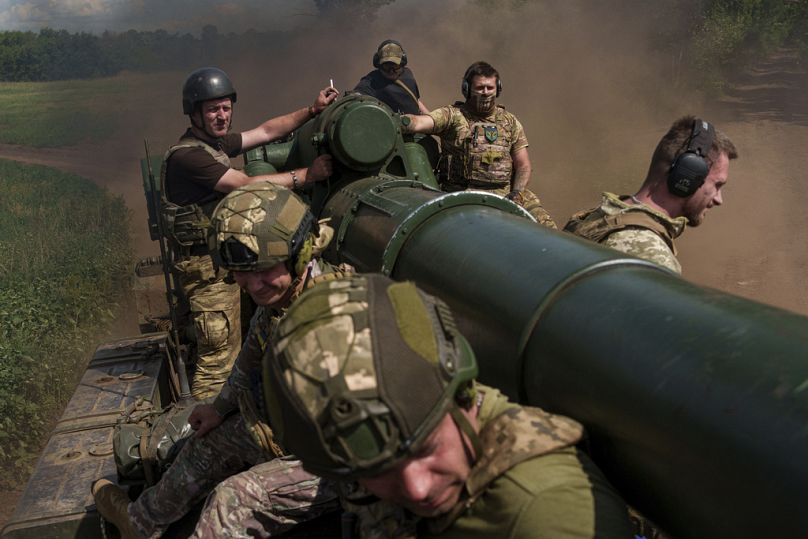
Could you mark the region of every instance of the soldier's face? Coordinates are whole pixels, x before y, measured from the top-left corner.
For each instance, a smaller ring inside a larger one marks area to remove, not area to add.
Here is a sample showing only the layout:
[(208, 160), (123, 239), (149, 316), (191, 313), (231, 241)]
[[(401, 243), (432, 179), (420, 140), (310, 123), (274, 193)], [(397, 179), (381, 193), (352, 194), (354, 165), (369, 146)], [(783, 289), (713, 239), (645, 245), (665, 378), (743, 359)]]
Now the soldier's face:
[(283, 306), (284, 302), (291, 296), (293, 278), (285, 263), (280, 263), (267, 270), (259, 271), (233, 271), (233, 276), (237, 284), (249, 294), (259, 306)]
[(398, 65), (393, 62), (386, 62), (380, 65), (380, 69), (381, 73), (387, 78), (391, 80), (397, 79), (400, 75), (403, 69), (400, 65)]
[(496, 94), (496, 87), (497, 77), (494, 76), (488, 77), (477, 75), (472, 78), (470, 86), (470, 91), (472, 95), (491, 96)]
[(200, 108), (201, 122), (206, 133), (214, 138), (222, 137), (228, 133), (230, 129), (232, 113), (232, 103), (230, 98), (223, 98), (203, 102)]
[(723, 152), (713, 164), (708, 175), (705, 179), (704, 184), (692, 195), (685, 200), (682, 213), (688, 220), (690, 226), (699, 226), (703, 221), (708, 210), (714, 206), (723, 204), (722, 190), (728, 179), (729, 158)]
[(427, 517), (433, 517), (448, 512), (458, 501), (470, 472), (471, 466), (463, 436), (451, 417), (447, 414), (432, 434), (426, 440), (417, 454), (400, 462), (392, 469), (373, 477), (358, 479), (359, 483), (381, 499), (404, 507), (416, 515)]

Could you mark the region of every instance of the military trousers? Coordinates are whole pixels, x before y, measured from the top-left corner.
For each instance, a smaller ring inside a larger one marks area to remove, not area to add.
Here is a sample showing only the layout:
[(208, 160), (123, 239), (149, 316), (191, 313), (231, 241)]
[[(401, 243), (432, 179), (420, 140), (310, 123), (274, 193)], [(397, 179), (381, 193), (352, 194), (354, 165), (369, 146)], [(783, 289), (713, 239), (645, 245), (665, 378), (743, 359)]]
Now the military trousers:
[(234, 414), (225, 419), (223, 423), (202, 437), (190, 437), (174, 461), (157, 484), (145, 490), (137, 500), (129, 505), (128, 512), (135, 527), (145, 538), (159, 538), (167, 527), (181, 518), (200, 502), (223, 480), (266, 460), (272, 457), (258, 446), (240, 414)]
[(224, 276), (221, 271), (217, 272), (209, 255), (193, 256), (174, 265), (174, 271), (181, 289), (187, 300), (190, 311), (190, 321), (196, 346), (194, 357), (196, 368), (191, 384), (191, 391), (193, 398), (202, 399), (216, 395), (227, 378), (241, 347), (241, 332), (240, 291), (237, 285), (224, 282)]
[[(304, 470), (299, 460), (294, 457), (281, 457), (255, 466), (220, 483), (208, 498), (191, 538), (203, 539), (223, 537), (234, 538), (258, 538), (273, 537), (286, 532), (297, 525), (340, 510), (337, 486), (335, 482), (312, 475)], [(331, 534), (321, 531), (314, 535), (319, 537), (328, 536), (339, 537), (339, 530), (330, 530)]]

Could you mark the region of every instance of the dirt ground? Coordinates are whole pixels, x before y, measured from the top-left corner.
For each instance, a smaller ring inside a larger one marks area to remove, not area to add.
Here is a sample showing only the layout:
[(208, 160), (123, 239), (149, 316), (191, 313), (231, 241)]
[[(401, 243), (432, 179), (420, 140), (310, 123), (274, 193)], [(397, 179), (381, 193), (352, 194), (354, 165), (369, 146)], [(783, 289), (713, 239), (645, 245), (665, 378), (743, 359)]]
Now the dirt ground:
[[(693, 282), (808, 315), (808, 288), (800, 282), (808, 271), (808, 228), (802, 224), (802, 211), (808, 201), (808, 183), (803, 179), (808, 166), (808, 152), (804, 151), (808, 136), (808, 75), (793, 53), (784, 51), (742, 74), (720, 100), (699, 101), (694, 113), (703, 114), (733, 139), (742, 157), (732, 164), (722, 207), (713, 209), (700, 229), (688, 229), (678, 243), (685, 277)], [(639, 186), (656, 142), (676, 116), (661, 124), (645, 114), (627, 121), (589, 126), (584, 141), (574, 145), (570, 153), (562, 153), (551, 144), (530, 146), (536, 172), (532, 186), (561, 226), (574, 211), (595, 205), (602, 190), (627, 192)], [(132, 234), (137, 257), (157, 254), (157, 246), (148, 239), (145, 202), (138, 163), (143, 154), (142, 128), (133, 112), (126, 130), (100, 145), (45, 149), (0, 145), (0, 158), (45, 165), (84, 176), (125, 199), (131, 211)], [(184, 119), (175, 112), (163, 116), (160, 139), (150, 141), (154, 150), (161, 151), (182, 132)], [(10, 516), (20, 491), (0, 491), (0, 528)], [(531, 139), (545, 137), (549, 128), (532, 121), (531, 113), (522, 120)], [(606, 148), (602, 153), (574, 154), (575, 147), (600, 143)], [(117, 329), (121, 334), (138, 332), (134, 320), (123, 320)], [(565, 136), (575, 138), (575, 126), (568, 126)], [(263, 117), (252, 110), (243, 116)], [(237, 128), (244, 128), (245, 119)]]

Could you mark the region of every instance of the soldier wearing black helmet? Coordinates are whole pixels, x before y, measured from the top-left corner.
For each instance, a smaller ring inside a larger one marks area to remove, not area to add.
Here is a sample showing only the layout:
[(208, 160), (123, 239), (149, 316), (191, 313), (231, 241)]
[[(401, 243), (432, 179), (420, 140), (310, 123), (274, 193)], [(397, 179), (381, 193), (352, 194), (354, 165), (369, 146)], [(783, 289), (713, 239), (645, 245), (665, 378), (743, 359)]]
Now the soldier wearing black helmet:
[[(230, 272), (238, 285), (248, 292), (259, 306), (250, 324), (250, 330), (226, 383), (213, 403), (196, 405), (188, 420), (196, 433), (185, 445), (167, 472), (156, 485), (147, 489), (132, 503), (121, 488), (107, 480), (94, 482), (93, 491), (98, 511), (118, 528), (124, 538), (159, 537), (170, 524), (178, 520), (205, 497), (220, 481), (254, 465), (283, 455), (261, 410), (259, 386), (261, 360), (272, 329), (285, 309), (316, 278), (330, 278), (332, 274), (339, 275), (339, 270), (318, 259), (333, 236), (333, 230), (317, 223), (307, 206), (292, 192), (263, 181), (238, 188), (221, 201), (213, 213), (209, 238), (210, 250), (219, 267)], [(294, 500), (325, 495), (315, 482), (301, 485), (295, 492)], [(310, 511), (304, 520), (318, 515)], [(283, 500), (276, 496), (275, 501), (283, 507)]]
[(165, 232), (176, 262), (173, 269), (178, 284), (185, 299), (184, 306), (190, 319), (188, 324), (193, 330), (195, 371), (191, 387), (192, 395), (198, 399), (214, 395), (226, 378), (241, 345), (239, 293), (236, 286), (224, 282), (212, 263), (205, 240), (205, 232), (212, 210), (225, 194), (241, 186), (258, 181), (267, 181), (290, 188), (298, 188), (327, 178), (331, 173), (331, 156), (324, 155), (315, 159), (311, 166), (277, 174), (249, 177), (241, 171), (231, 167), (230, 158), (250, 149), (284, 137), (324, 109), (337, 95), (336, 90), (330, 87), (320, 91), (312, 105), (267, 121), (252, 129), (239, 133), (230, 132), (234, 104), (238, 95), (228, 76), (221, 69), (206, 67), (192, 72), (184, 83), (182, 94), (183, 113), (188, 115), (191, 125), (176, 144), (165, 154), (161, 175), (162, 211)]

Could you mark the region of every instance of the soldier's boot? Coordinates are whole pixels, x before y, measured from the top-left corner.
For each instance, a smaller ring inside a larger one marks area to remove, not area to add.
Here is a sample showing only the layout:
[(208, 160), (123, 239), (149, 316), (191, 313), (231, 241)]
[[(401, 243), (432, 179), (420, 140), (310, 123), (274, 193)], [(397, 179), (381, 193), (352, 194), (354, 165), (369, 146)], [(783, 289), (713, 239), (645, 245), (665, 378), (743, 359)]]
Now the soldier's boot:
[(125, 491), (113, 483), (105, 479), (101, 479), (94, 482), (92, 486), (92, 492), (96, 505), (97, 510), (102, 517), (116, 526), (119, 532), (121, 539), (142, 539), (143, 537), (135, 528), (130, 518), (127, 510), (130, 500)]

